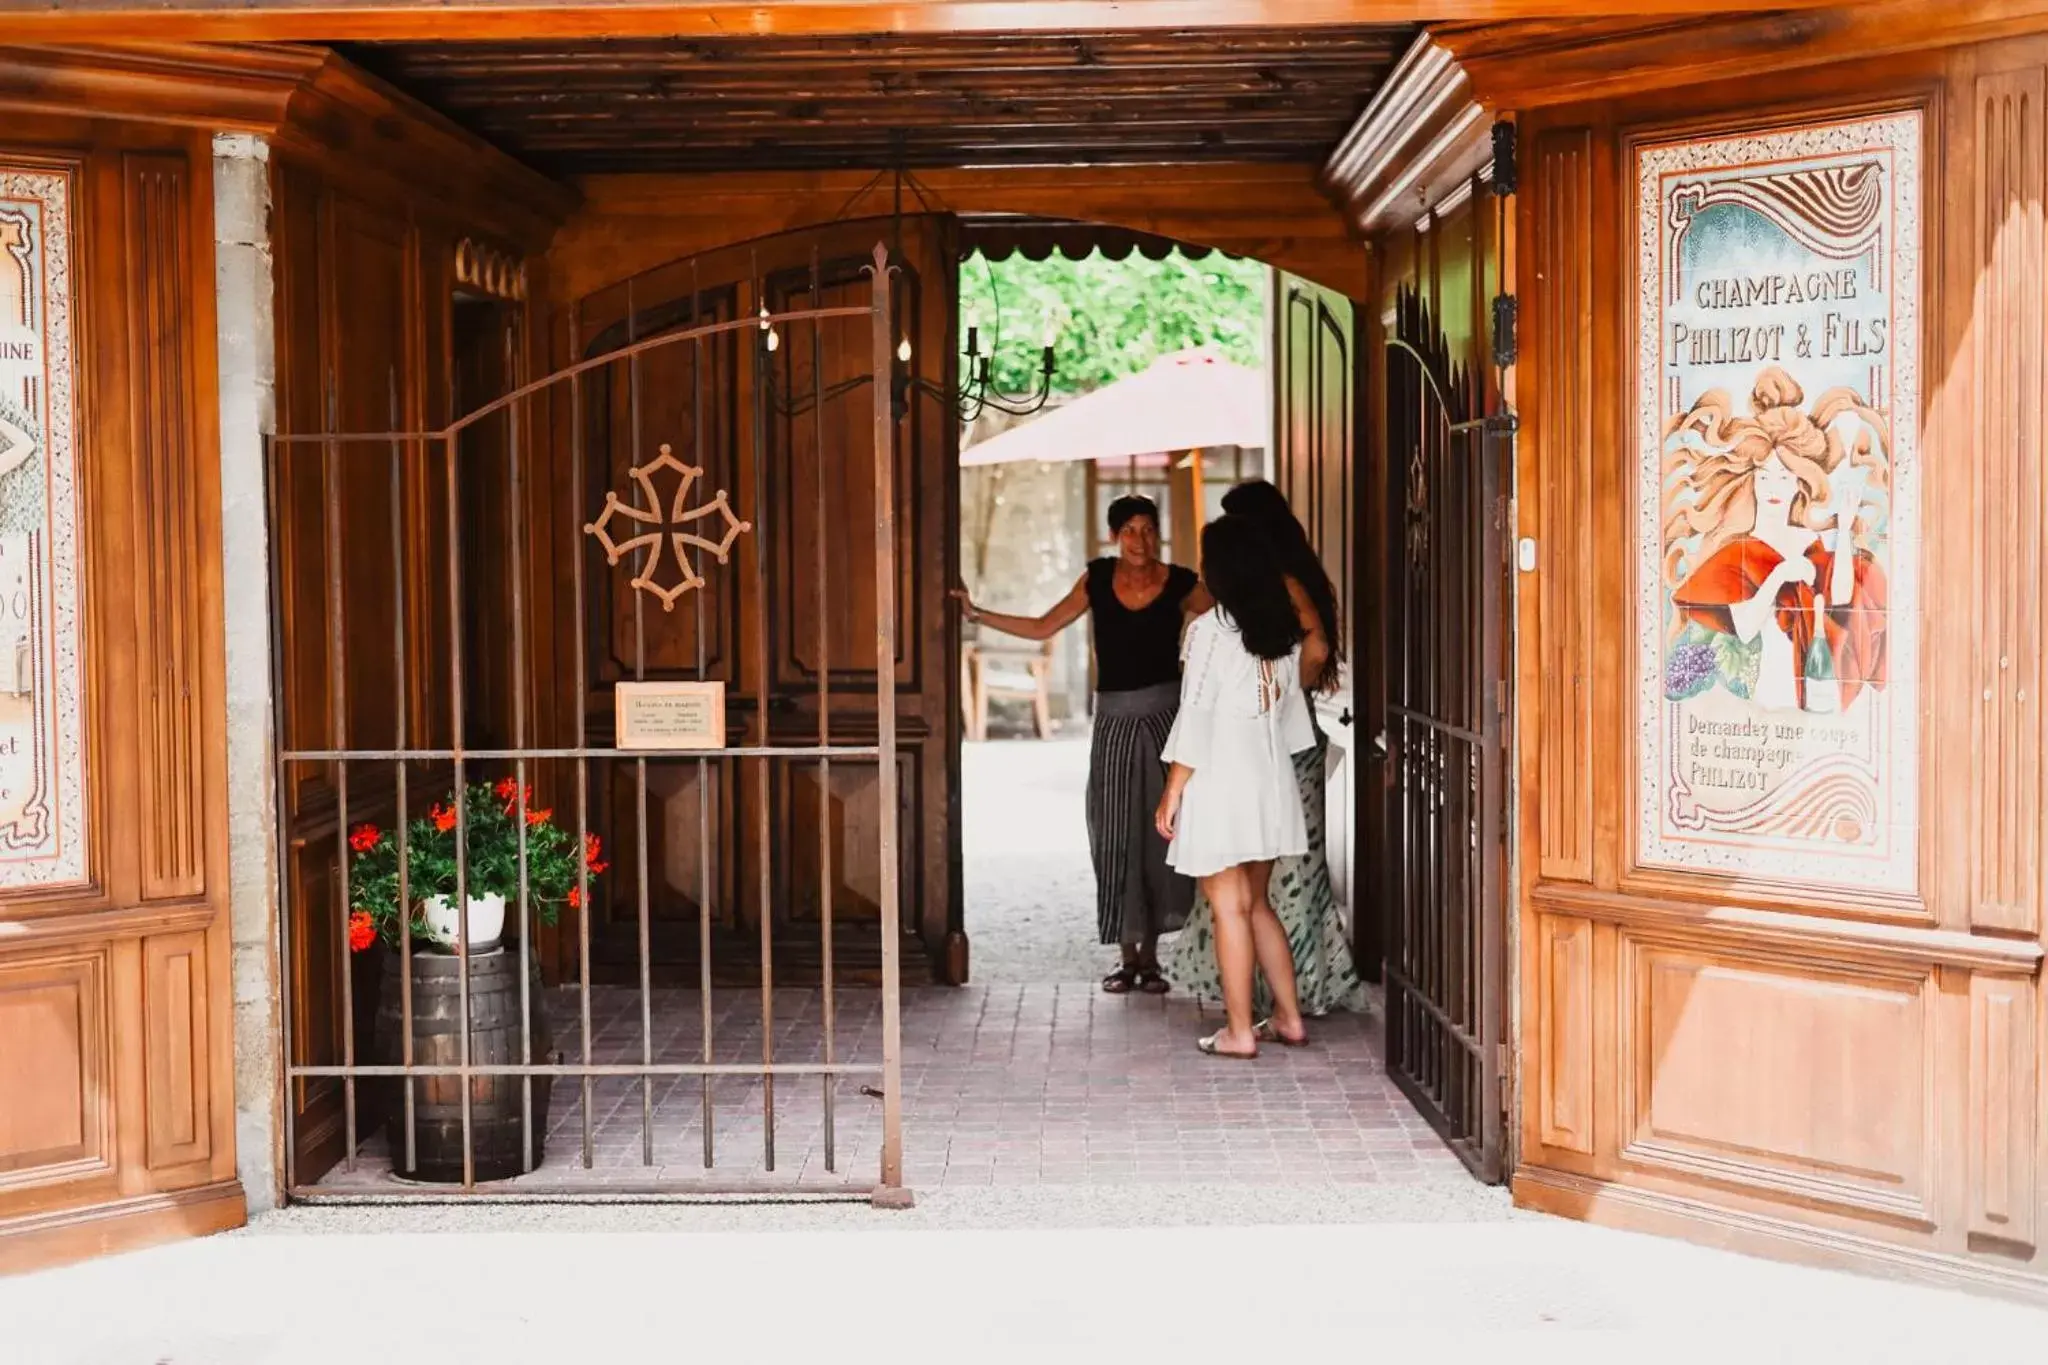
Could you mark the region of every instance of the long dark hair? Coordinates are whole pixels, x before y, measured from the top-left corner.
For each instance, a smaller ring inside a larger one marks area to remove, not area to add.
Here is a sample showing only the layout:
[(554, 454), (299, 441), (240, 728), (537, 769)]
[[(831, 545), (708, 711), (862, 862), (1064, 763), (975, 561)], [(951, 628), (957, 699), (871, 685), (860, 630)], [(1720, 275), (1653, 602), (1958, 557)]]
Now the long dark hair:
[(1323, 675), (1325, 682), (1333, 687), (1345, 657), (1336, 592), (1320, 558), (1284, 496), (1271, 482), (1256, 480), (1239, 484), (1226, 493), (1221, 504), (1227, 514), (1241, 515), (1258, 524), (1264, 532), (1283, 571), (1301, 585), (1318, 616), (1330, 651)]
[(1280, 659), (1290, 653), (1303, 639), (1303, 630), (1286, 587), (1279, 560), (1262, 528), (1248, 517), (1227, 513), (1206, 527), (1202, 534), (1202, 577), (1222, 612), (1238, 630), (1247, 649), (1260, 659)]

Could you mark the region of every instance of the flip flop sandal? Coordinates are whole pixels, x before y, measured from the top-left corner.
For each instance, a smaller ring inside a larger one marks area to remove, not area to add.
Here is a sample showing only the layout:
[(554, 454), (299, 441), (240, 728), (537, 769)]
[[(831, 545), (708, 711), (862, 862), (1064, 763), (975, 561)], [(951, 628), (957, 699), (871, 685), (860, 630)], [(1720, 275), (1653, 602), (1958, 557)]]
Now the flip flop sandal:
[(1209, 1057), (1228, 1060), (1248, 1061), (1256, 1059), (1258, 1052), (1242, 1053), (1222, 1050), (1218, 1045), (1222, 1030), (1215, 1033), (1198, 1039), (1196, 1044), (1198, 1051)]
[(1121, 966), (1102, 979), (1101, 988), (1105, 993), (1116, 995), (1130, 993), (1138, 983), (1139, 972), (1133, 966)]
[(1289, 1038), (1279, 1033), (1273, 1026), (1271, 1019), (1258, 1021), (1254, 1028), (1255, 1036), (1262, 1042), (1272, 1042), (1285, 1047), (1298, 1048), (1307, 1046), (1310, 1040), (1306, 1033), (1298, 1038)]
[(1150, 995), (1164, 995), (1170, 991), (1172, 985), (1158, 968), (1140, 968), (1134, 973), (1133, 984), (1138, 991)]

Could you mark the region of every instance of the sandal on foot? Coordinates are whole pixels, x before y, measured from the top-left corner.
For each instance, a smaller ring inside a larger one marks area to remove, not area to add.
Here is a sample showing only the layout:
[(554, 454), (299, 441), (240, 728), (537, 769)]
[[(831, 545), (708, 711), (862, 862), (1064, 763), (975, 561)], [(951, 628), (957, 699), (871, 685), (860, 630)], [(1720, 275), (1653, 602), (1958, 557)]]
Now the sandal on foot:
[(1209, 1057), (1232, 1060), (1254, 1060), (1258, 1055), (1256, 1051), (1247, 1053), (1223, 1050), (1219, 1044), (1224, 1031), (1219, 1029), (1217, 1032), (1197, 1040), (1196, 1046), (1200, 1052)]
[(1162, 995), (1168, 993), (1171, 988), (1170, 982), (1157, 967), (1141, 967), (1136, 970), (1133, 977), (1133, 984), (1136, 990), (1149, 995)]
[(1254, 1035), (1262, 1042), (1273, 1042), (1285, 1047), (1298, 1048), (1307, 1046), (1310, 1040), (1306, 1032), (1300, 1037), (1290, 1038), (1278, 1032), (1270, 1018), (1254, 1024)]
[(1139, 972), (1137, 968), (1131, 965), (1123, 965), (1107, 975), (1101, 982), (1101, 989), (1106, 993), (1117, 995), (1129, 993), (1138, 984)]

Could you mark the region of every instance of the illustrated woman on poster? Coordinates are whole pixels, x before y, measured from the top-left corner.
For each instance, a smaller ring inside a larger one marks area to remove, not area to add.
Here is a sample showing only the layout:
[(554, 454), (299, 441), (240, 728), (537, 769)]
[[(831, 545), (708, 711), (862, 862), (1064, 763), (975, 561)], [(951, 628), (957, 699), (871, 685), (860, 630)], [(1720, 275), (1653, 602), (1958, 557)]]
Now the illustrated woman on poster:
[(1712, 675), (1767, 709), (1825, 712), (1849, 709), (1866, 686), (1882, 688), (1886, 680), (1886, 578), (1874, 552), (1875, 535), (1866, 516), (1889, 489), (1883, 420), (1848, 389), (1831, 389), (1807, 410), (1802, 389), (1785, 370), (1770, 366), (1759, 375), (1747, 415), (1736, 415), (1725, 391), (1707, 392), (1666, 430), (1664, 545), (1679, 635), (1691, 624), (1740, 644), (1738, 675), (1730, 677), (1729, 652), (1683, 643), (1671, 652), (1666, 689), (1688, 696)]

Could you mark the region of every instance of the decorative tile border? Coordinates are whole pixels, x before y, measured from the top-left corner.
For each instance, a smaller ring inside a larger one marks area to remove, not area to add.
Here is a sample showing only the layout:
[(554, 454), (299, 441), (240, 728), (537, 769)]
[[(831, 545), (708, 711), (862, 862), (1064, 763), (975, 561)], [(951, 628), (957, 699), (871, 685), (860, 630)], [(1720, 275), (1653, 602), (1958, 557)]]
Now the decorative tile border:
[(0, 889), (39, 888), (81, 882), (88, 876), (85, 817), (85, 739), (82, 728), (70, 209), (73, 183), (69, 172), (0, 163), (0, 682)]

